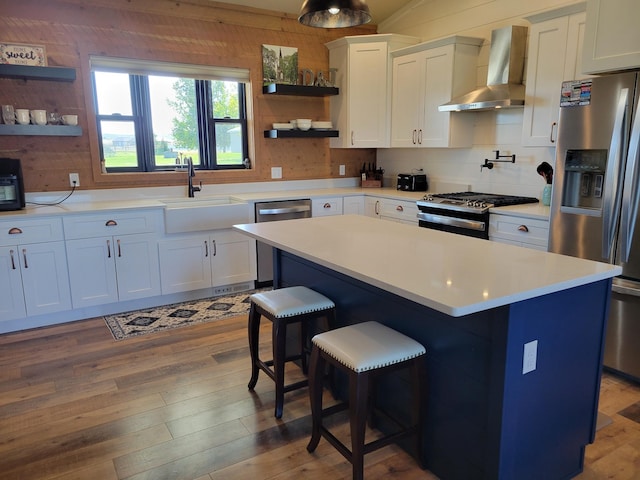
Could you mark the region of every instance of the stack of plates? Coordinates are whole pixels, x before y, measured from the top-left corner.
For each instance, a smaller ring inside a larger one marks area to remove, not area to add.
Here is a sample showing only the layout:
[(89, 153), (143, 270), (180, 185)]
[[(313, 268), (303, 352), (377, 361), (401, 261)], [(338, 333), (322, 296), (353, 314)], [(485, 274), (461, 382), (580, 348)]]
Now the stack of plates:
[(329, 121), (315, 121), (311, 123), (311, 128), (312, 128), (316, 130), (328, 130), (332, 129), (332, 123)]
[(290, 123), (273, 123), (273, 129), (278, 130), (291, 130), (293, 127), (294, 126)]

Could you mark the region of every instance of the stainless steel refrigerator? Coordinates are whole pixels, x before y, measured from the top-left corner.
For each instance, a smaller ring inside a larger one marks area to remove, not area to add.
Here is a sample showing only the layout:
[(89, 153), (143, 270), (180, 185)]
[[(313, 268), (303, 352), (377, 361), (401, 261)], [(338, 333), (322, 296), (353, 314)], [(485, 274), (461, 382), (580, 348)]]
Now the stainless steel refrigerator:
[(556, 153), (556, 162), (550, 222), (549, 251), (621, 265), (623, 269), (622, 275), (614, 279), (604, 358), (604, 366), (640, 382), (640, 248), (639, 194), (640, 162), (639, 157), (640, 129), (639, 74), (633, 72), (603, 76), (581, 81), (563, 83)]

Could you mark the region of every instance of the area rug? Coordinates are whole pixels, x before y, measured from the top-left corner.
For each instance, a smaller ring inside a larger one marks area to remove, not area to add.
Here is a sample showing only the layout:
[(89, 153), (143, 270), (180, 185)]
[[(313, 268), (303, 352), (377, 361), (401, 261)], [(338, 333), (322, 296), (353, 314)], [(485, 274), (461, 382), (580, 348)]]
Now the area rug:
[(250, 305), (249, 296), (257, 291), (271, 290), (269, 288), (257, 290), (253, 290), (226, 296), (221, 296), (145, 309), (106, 316), (105, 321), (115, 340), (119, 340), (166, 330), (191, 325), (218, 320), (247, 313)]

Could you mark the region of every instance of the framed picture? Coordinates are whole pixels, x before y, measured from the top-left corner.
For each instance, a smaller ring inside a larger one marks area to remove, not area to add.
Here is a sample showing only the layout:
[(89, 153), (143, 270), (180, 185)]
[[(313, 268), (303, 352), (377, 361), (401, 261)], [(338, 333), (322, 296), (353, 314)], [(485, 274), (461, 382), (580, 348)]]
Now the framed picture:
[(296, 85), (298, 78), (298, 49), (294, 47), (267, 45), (262, 44), (263, 71), (263, 81), (264, 85), (274, 83)]
[(44, 46), (4, 43), (0, 43), (0, 64), (24, 65), (33, 66), (47, 66), (47, 61)]

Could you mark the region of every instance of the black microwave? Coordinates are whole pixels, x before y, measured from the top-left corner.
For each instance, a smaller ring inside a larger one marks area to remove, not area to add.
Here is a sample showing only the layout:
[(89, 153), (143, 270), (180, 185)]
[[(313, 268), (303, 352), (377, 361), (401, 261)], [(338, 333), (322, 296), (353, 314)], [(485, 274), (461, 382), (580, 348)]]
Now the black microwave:
[(25, 208), (25, 196), (22, 172), (20, 161), (16, 159), (4, 158), (0, 158), (0, 211), (19, 210)]

